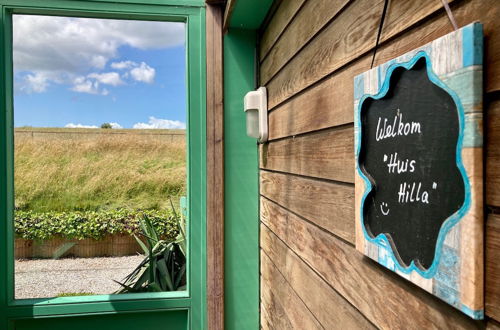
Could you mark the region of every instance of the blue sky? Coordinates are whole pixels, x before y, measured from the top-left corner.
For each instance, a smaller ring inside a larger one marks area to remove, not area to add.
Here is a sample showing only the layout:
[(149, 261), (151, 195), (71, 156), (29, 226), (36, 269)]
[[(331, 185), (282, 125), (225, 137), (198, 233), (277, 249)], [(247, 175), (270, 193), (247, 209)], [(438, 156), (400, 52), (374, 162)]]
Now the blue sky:
[(185, 54), (184, 23), (127, 21), (18, 15), (14, 19), (14, 104), (15, 126), (57, 127), (72, 126), (99, 126), (105, 122), (114, 123), (115, 128), (184, 128), (186, 119)]

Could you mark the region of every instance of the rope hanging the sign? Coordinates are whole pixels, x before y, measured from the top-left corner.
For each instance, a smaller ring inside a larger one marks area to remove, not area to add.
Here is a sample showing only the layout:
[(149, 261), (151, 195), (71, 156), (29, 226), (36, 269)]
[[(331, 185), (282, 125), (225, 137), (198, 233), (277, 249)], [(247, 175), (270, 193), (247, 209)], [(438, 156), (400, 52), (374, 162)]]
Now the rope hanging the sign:
[[(370, 68), (373, 68), (374, 63), (380, 39), (383, 26), (387, 10), (388, 4), (388, 0), (385, 0), (378, 31), (377, 36), (376, 43), (374, 49), (374, 51)], [(454, 30), (458, 30), (458, 26), (455, 19), (453, 14), (450, 8), (447, 0), (441, 0), (442, 4), (446, 11), (448, 17), (454, 29)]]
[(374, 63), (376, 54), (378, 47), (380, 39), (383, 26), (387, 10), (388, 4), (388, 0), (385, 0), (380, 22), (377, 36), (376, 43), (374, 48), (374, 52), (372, 58), (371, 67), (369, 68), (373, 68)]
[(458, 26), (455, 19), (453, 14), (450, 8), (447, 0), (441, 0), (442, 3), (445, 9), (449, 19), (454, 29), (454, 30), (458, 30)]

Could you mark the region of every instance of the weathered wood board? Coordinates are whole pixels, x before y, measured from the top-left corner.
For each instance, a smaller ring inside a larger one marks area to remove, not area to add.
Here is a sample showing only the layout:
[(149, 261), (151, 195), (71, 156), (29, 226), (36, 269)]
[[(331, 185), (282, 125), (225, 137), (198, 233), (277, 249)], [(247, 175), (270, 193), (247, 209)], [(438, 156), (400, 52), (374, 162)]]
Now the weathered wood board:
[(485, 245), (486, 249), (485, 257), (486, 265), (485, 270), (487, 275), (485, 282), (485, 307), (487, 315), (496, 319), (496, 320), (500, 320), (500, 308), (499, 304), (500, 300), (500, 226), (500, 215), (496, 214), (489, 214), (486, 226)]
[(483, 33), (481, 23), (473, 23), (355, 77), (354, 82), (354, 116), (356, 247), (359, 251), (475, 319), (482, 319), (484, 315), (483, 255), (483, 149), (482, 121), (483, 115), (482, 92)]
[[(287, 258), (288, 250), (293, 253), (325, 280), (332, 289), (345, 299), (379, 329), (479, 329), (476, 322), (456, 309), (427, 294), (411, 283), (396, 276), (389, 276), (383, 267), (379, 267), (356, 251), (353, 246), (269, 200), (261, 198), (261, 249), (276, 263), (283, 258)], [(290, 266), (285, 266), (290, 269), (291, 276), (296, 276), (298, 271)], [(361, 327), (346, 327), (339, 323), (338, 329), (357, 329)]]

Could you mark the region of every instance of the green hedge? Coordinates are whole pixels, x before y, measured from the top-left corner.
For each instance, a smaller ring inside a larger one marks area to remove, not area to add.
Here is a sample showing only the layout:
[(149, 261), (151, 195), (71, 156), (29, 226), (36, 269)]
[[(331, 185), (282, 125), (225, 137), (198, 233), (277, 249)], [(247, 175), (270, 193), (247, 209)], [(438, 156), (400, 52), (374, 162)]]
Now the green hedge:
[(42, 213), (29, 211), (15, 211), (15, 230), (16, 238), (21, 238), (33, 240), (44, 240), (57, 237), (69, 239), (83, 239), (87, 238), (98, 239), (102, 238), (108, 234), (122, 234), (126, 233), (131, 234), (139, 231), (139, 218), (144, 215), (149, 217), (160, 235), (169, 240), (174, 240), (178, 233), (178, 223), (179, 219), (170, 211), (158, 211), (154, 210), (134, 211), (121, 209), (117, 210), (106, 211), (70, 212), (46, 212)]

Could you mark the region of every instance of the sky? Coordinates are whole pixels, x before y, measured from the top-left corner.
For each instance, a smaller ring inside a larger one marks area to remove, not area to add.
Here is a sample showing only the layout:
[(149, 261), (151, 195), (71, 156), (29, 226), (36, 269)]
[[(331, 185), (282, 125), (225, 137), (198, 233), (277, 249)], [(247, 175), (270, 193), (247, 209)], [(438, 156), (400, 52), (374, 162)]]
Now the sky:
[(185, 23), (133, 21), (24, 15), (14, 15), (13, 24), (14, 98), (14, 123), (16, 127), (26, 126), (41, 127), (98, 127), (104, 123), (111, 123), (114, 128), (185, 128), (186, 115), (185, 50)]

